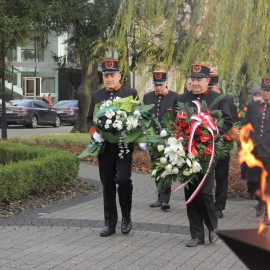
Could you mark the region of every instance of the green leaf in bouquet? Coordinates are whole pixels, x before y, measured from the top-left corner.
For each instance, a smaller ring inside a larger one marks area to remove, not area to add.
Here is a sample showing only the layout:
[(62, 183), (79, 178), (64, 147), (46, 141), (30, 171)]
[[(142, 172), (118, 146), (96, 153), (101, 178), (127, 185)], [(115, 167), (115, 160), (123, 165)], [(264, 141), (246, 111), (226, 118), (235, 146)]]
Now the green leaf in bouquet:
[(133, 96), (129, 96), (125, 98), (118, 99), (114, 101), (114, 105), (118, 106), (121, 110), (123, 110), (127, 112), (131, 112), (135, 104), (136, 105), (137, 105), (141, 103), (141, 100), (139, 99), (134, 99)]
[(118, 143), (119, 140), (118, 136), (109, 132), (106, 132), (102, 130), (97, 127), (96, 128), (98, 132), (99, 133), (101, 134), (104, 140), (109, 142), (112, 143)]
[(155, 143), (158, 138), (158, 136), (156, 135), (154, 127), (151, 125), (151, 121), (150, 120), (148, 121), (144, 120), (143, 125), (138, 127), (137, 128), (132, 130), (127, 133), (126, 134), (126, 140), (129, 142), (140, 143), (149, 142), (153, 143), (154, 141)]
[(87, 148), (78, 156), (80, 159), (88, 157), (98, 157), (98, 155), (104, 151), (105, 147), (105, 143), (99, 142), (93, 140), (93, 142), (92, 140), (88, 146), (87, 144)]

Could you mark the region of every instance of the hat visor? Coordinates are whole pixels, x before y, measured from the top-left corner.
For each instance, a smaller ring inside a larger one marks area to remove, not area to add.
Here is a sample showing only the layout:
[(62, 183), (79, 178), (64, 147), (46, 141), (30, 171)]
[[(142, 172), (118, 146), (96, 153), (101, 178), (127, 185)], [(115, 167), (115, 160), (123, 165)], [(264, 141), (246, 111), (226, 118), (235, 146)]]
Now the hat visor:
[(268, 91), (270, 91), (270, 86), (261, 86), (261, 90)]
[(103, 73), (101, 74), (113, 74), (119, 71), (117, 70), (106, 70), (101, 72)]
[(153, 84), (156, 85), (161, 85), (165, 83), (167, 81), (153, 81)]
[(210, 77), (205, 75), (206, 74), (200, 73), (192, 73), (191, 72), (190, 77), (199, 78), (205, 78)]

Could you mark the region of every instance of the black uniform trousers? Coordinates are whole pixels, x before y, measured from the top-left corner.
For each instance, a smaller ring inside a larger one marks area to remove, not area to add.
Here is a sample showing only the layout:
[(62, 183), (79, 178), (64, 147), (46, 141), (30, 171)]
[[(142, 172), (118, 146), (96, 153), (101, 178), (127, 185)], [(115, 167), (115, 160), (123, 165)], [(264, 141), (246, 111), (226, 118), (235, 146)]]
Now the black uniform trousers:
[[(165, 183), (160, 186), (159, 182), (156, 178), (155, 180), (155, 182), (158, 192), (158, 201), (161, 203), (166, 202), (164, 203), (169, 203), (171, 194), (171, 186), (169, 184), (165, 184)], [(151, 160), (153, 163), (153, 160), (151, 156)]]
[(225, 209), (227, 197), (228, 187), (229, 167), (230, 159), (230, 155), (228, 154), (227, 156), (221, 159), (220, 159), (216, 162), (215, 171), (216, 188), (215, 191), (215, 205), (216, 209), (223, 210)]
[(130, 218), (131, 209), (132, 205), (132, 195), (133, 187), (131, 177), (131, 173), (132, 157), (133, 149), (130, 149), (130, 152), (127, 154), (123, 154), (124, 158), (122, 159), (118, 156), (119, 152), (118, 144), (111, 144), (106, 142), (106, 145), (104, 153), (100, 154), (98, 158), (99, 162), (99, 168), (100, 178), (103, 185), (104, 214), (105, 221), (105, 225), (110, 227), (115, 228), (118, 220), (118, 217), (116, 201), (116, 191), (118, 191), (119, 202), (123, 218)]
[[(216, 213), (214, 201), (213, 191), (214, 177), (214, 171), (212, 170), (208, 175), (206, 180), (201, 190), (200, 191), (191, 203), (187, 205), (187, 213), (189, 221), (191, 238), (193, 239), (197, 238), (204, 241), (204, 223), (210, 232), (216, 228), (218, 223)], [(198, 185), (200, 181), (196, 181), (194, 185), (189, 185), (189, 187), (185, 189), (185, 197), (186, 201), (187, 201)]]
[[(262, 171), (261, 168), (257, 167), (247, 168), (247, 174), (248, 184), (251, 192), (254, 194), (256, 190), (260, 189), (261, 185), (261, 175)], [(269, 158), (265, 158), (255, 157), (258, 159), (263, 163), (264, 167), (268, 174), (267, 177), (266, 181), (267, 183), (267, 192), (270, 196), (270, 162)]]
[(169, 203), (171, 194), (171, 186), (166, 184), (162, 184), (159, 189), (158, 183), (157, 179), (155, 182), (158, 190), (158, 201), (161, 203), (166, 202), (164, 203)]

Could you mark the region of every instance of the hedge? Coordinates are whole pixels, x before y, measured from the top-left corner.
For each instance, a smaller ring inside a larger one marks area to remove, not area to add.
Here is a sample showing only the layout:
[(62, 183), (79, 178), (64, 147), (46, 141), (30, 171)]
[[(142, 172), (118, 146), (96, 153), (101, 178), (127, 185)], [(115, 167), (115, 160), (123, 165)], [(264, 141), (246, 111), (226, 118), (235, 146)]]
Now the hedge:
[(32, 193), (37, 193), (47, 191), (55, 191), (60, 187), (70, 184), (74, 181), (78, 174), (79, 168), (79, 159), (74, 154), (57, 149), (40, 146), (41, 147), (31, 146), (4, 141), (0, 141), (0, 202), (4, 200), (11, 200), (23, 198)]

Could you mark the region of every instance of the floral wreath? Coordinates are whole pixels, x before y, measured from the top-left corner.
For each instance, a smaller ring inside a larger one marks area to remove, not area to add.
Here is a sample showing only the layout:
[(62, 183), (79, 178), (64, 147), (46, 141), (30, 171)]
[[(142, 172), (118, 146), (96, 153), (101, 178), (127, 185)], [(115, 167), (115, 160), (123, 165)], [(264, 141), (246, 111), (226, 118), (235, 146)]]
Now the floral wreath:
[[(209, 110), (205, 101), (193, 101), (196, 106), (195, 108), (183, 103), (178, 103), (176, 118), (171, 115), (166, 115), (164, 121), (165, 128), (160, 132), (159, 140), (150, 147), (149, 152), (153, 158), (152, 167), (152, 176), (156, 178), (159, 187), (165, 183), (170, 185), (174, 182), (181, 183), (173, 192), (184, 186), (188, 187), (188, 185), (199, 179), (202, 179), (198, 186), (187, 202), (187, 204), (193, 200), (202, 187), (212, 167), (215, 157), (221, 158), (227, 155), (227, 149), (223, 137), (219, 133), (219, 128), (223, 123), (222, 114), (220, 110)], [(218, 97), (214, 102), (216, 102), (222, 97)]]

